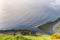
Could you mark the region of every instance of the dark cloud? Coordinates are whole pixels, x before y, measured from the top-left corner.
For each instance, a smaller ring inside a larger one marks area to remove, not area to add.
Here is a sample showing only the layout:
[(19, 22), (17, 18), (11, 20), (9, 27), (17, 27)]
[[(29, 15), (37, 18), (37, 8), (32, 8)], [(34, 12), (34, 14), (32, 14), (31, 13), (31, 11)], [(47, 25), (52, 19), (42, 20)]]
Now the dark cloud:
[[(3, 11), (1, 16), (2, 16), (1, 20), (4, 21), (0, 23), (0, 29), (11, 29), (16, 28), (14, 29), (18, 28), (16, 29), (21, 28), (30, 28), (31, 26), (31, 28), (36, 26), (39, 25), (43, 24), (47, 22), (50, 22), (58, 18), (59, 16), (60, 18), (60, 14), (59, 9), (60, 11), (59, 7), (54, 7), (58, 5), (51, 4), (51, 1), (47, 0), (7, 0), (3, 1), (3, 10), (1, 11)], [(54, 1), (54, 3), (55, 3), (55, 2)], [(52, 6), (53, 5), (55, 6)]]

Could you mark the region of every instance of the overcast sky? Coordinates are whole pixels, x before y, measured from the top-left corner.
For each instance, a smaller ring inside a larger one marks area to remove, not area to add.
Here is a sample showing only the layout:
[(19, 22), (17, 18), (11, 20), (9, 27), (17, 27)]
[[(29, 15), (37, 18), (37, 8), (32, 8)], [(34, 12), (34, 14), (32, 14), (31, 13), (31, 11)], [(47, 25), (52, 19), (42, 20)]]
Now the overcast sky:
[(38, 25), (40, 25), (47, 22), (53, 21), (58, 18), (60, 17), (60, 0), (0, 0), (0, 29), (9, 28), (7, 29), (14, 28), (25, 28), (26, 26), (26, 28), (30, 27), (34, 27)]

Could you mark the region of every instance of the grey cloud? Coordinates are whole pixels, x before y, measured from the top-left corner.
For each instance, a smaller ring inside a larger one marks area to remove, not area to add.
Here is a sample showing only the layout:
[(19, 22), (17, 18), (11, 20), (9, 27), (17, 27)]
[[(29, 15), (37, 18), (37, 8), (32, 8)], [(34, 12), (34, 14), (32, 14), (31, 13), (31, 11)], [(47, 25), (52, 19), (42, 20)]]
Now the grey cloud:
[(49, 0), (4, 0), (6, 1), (3, 0), (3, 10), (1, 11), (4, 11), (0, 14), (4, 14), (0, 16), (2, 16), (1, 20), (4, 21), (0, 23), (0, 29), (7, 29), (20, 28), (29, 28), (34, 27), (38, 25), (40, 25), (44, 23), (52, 21), (58, 18), (59, 16), (60, 18), (60, 14), (59, 9), (56, 8), (56, 9), (53, 8), (50, 3), (52, 2)]

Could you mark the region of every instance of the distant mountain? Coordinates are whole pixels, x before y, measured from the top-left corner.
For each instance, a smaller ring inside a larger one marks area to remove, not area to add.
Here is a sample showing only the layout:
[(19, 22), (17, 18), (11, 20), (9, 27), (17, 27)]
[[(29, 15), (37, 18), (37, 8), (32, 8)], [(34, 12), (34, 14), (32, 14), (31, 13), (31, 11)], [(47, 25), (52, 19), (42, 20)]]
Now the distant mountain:
[(38, 29), (51, 33), (53, 33), (53, 31), (49, 28), (53, 28), (53, 26), (57, 25), (55, 24), (60, 22), (60, 18), (58, 18), (52, 22), (47, 22), (47, 23), (40, 26), (38, 26)]

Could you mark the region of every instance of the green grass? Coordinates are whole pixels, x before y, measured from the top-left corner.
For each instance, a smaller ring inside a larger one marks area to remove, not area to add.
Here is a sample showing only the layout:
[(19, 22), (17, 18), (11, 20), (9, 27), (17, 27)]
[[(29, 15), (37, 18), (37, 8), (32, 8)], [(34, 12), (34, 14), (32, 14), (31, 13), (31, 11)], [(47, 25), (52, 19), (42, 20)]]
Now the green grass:
[(14, 36), (15, 35), (5, 34), (0, 34), (0, 40), (51, 40), (51, 37), (49, 35), (45, 35), (37, 36), (28, 35), (24, 35), (18, 34)]

